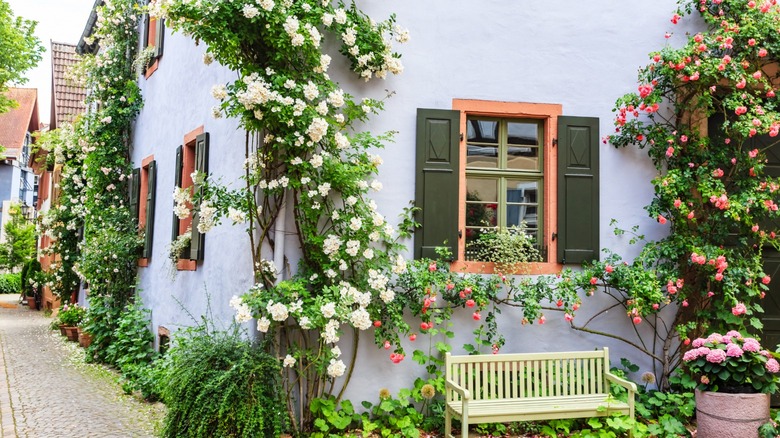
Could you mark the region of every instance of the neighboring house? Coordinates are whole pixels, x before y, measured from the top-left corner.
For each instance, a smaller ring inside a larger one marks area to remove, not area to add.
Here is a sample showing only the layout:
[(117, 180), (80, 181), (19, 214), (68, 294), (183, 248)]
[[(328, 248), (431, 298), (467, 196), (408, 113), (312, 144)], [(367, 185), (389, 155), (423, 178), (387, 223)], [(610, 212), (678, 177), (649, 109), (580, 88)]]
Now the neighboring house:
[[(452, 268), (478, 273), (481, 264), (468, 259), (465, 248), (485, 216), (495, 220), (495, 225), (506, 226), (525, 220), (539, 241), (545, 260), (530, 267), (533, 274), (553, 274), (597, 255), (604, 246), (631, 258), (639, 251), (611, 232), (610, 219), (615, 218), (624, 228), (639, 224), (650, 239), (665, 231), (642, 210), (654, 195), (650, 180), (657, 173), (644, 152), (602, 145), (599, 138), (613, 131), (614, 100), (637, 87), (636, 69), (648, 62), (648, 54), (676, 41), (663, 39), (678, 2), (667, 0), (642, 5), (631, 2), (566, 2), (553, 8), (548, 2), (512, 3), (495, 1), (431, 0), (423, 6), (408, 0), (396, 2), (359, 2), (369, 16), (386, 17), (395, 12), (401, 25), (410, 29), (412, 40), (399, 48), (405, 68), (404, 74), (368, 84), (343, 72), (335, 49), (333, 75), (350, 94), (382, 98), (388, 88), (396, 93), (386, 101), (386, 110), (363, 127), (376, 133), (396, 130), (395, 143), (388, 144), (378, 178), (385, 188), (374, 196), (382, 213), (392, 221), (412, 199), (422, 208), (422, 228), (408, 244), (408, 257), (433, 256), (432, 248), (448, 241), (456, 260)], [(221, 181), (240, 183), (245, 139), (236, 120), (212, 118), (211, 86), (232, 82), (237, 75), (222, 66), (202, 64), (205, 45), (148, 20), (139, 26), (142, 45), (157, 47), (151, 65), (138, 78), (145, 102), (134, 126), (132, 156), (138, 178), (138, 218), (147, 238), (143, 256), (139, 260), (139, 288), (144, 304), (151, 308), (153, 330), (162, 336), (210, 310), (216, 319), (228, 321), (234, 316), (227, 304), (231, 296), (243, 294), (253, 283), (246, 232), (240, 227), (224, 224), (212, 230), (187, 259), (172, 267), (167, 255), (171, 241), (190, 225), (172, 216), (174, 186), (191, 184), (190, 175), (195, 168), (205, 169)], [(587, 350), (607, 345), (614, 350), (613, 358), (626, 357), (644, 367), (648, 362), (623, 343), (570, 330), (558, 313), (551, 314), (546, 325), (520, 326), (520, 313), (508, 309), (498, 319), (507, 340), (505, 351)], [(363, 337), (361, 355), (346, 398), (376, 399), (377, 373), (387, 378), (381, 383), (392, 390), (408, 383), (409, 374), (421, 371), (411, 360), (394, 366), (368, 337)], [(627, 316), (616, 311), (607, 315), (599, 329), (634, 331)], [(456, 352), (473, 330), (469, 315), (458, 315), (459, 339), (453, 342)], [(289, 266), (297, 266), (297, 238), (289, 233), (285, 239)], [(578, 318), (588, 318), (606, 302), (586, 297)], [(674, 28), (680, 34), (697, 29)], [(82, 39), (80, 48), (90, 50)]]
[(33, 218), (33, 207), (37, 199), (36, 187), (37, 183), (35, 175), (29, 165), (29, 159), (34, 139), (33, 135), (40, 127), (37, 97), (37, 89), (19, 88), (10, 88), (6, 96), (17, 102), (18, 106), (5, 113), (0, 114), (0, 143), (4, 148), (0, 165), (0, 201), (2, 201), (2, 214), (0, 236), (0, 242), (5, 240), (4, 227), (5, 223), (10, 219), (9, 207), (12, 202), (19, 202), (22, 206), (22, 210), (29, 218)]
[[(80, 115), (86, 111), (85, 102), (86, 92), (84, 88), (67, 79), (69, 69), (79, 61), (75, 45), (51, 41), (52, 77), (50, 129), (56, 129), (73, 122)], [(46, 151), (39, 150), (31, 157), (30, 164), (37, 176), (38, 186), (38, 195), (35, 207), (38, 212), (45, 212), (57, 203), (58, 192), (57, 183), (60, 177), (61, 165), (51, 168), (47, 168), (45, 161)], [(44, 309), (55, 309), (59, 307), (59, 300), (51, 292), (48, 287), (44, 287), (41, 303)], [(55, 256), (51, 255), (40, 255), (40, 261), (44, 270), (49, 267)], [(43, 249), (49, 246), (51, 238), (44, 234), (39, 238), (39, 248)]]

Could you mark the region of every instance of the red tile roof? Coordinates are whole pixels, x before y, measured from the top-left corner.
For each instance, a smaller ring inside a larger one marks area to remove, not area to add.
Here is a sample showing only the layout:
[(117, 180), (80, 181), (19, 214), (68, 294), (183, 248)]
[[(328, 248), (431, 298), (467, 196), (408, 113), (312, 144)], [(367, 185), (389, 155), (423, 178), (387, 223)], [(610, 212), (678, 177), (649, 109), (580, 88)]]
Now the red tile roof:
[(25, 140), (26, 133), (37, 131), (39, 127), (39, 121), (37, 101), (37, 89), (21, 88), (10, 88), (5, 94), (9, 98), (18, 102), (18, 106), (5, 113), (0, 114), (0, 144), (6, 148), (4, 155), (10, 159), (18, 159)]
[(55, 42), (51, 41), (52, 72), (52, 97), (50, 125), (52, 130), (64, 123), (70, 123), (79, 115), (86, 111), (85, 101), (86, 92), (84, 88), (66, 79), (66, 75), (71, 66), (78, 62), (78, 57), (75, 51), (76, 45)]

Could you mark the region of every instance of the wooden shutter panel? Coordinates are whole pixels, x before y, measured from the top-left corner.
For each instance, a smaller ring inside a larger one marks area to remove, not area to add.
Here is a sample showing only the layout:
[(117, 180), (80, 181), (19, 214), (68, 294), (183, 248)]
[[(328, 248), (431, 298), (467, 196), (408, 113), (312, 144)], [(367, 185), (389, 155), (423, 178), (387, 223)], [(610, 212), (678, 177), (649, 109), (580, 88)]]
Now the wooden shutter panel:
[(457, 253), (459, 234), (458, 230), (459, 164), (459, 142), (460, 112), (451, 110), (417, 109), (417, 118), (416, 142), (417, 148), (415, 205), (421, 209), (417, 212), (416, 219), (421, 225), (415, 232), (414, 245), (414, 258), (438, 258), (435, 249), (446, 245), (450, 248), (453, 257), (457, 257)]
[(132, 177), (130, 182), (130, 186), (129, 203), (130, 214), (134, 223), (138, 224), (139, 209), (140, 193), (140, 168), (135, 168), (132, 172)]
[(148, 14), (144, 14), (143, 19), (143, 25), (141, 39), (141, 48), (144, 49), (148, 48), (150, 18)]
[(164, 35), (164, 31), (165, 27), (164, 24), (164, 20), (162, 17), (158, 17), (155, 21), (155, 27), (156, 25), (155, 34), (155, 57), (160, 57), (163, 53)]
[[(209, 137), (209, 133), (204, 133), (197, 136), (195, 148), (195, 169), (200, 173), (208, 174), (208, 157)], [(198, 232), (199, 215), (196, 211), (193, 216), (192, 227), (192, 233), (190, 253), (190, 259), (200, 261), (204, 260), (205, 234)], [(202, 188), (195, 186), (194, 193), (202, 193)]]
[[(176, 148), (175, 168), (174, 181), (175, 187), (181, 187), (182, 177), (183, 153), (183, 148), (181, 145)], [(172, 227), (171, 241), (175, 241), (180, 234), (179, 225), (179, 219), (175, 212), (173, 212)], [(174, 204), (175, 207), (175, 201)]]
[(599, 254), (599, 118), (585, 117), (559, 116), (558, 121), (559, 151), (558, 162), (558, 259), (559, 263), (576, 264), (591, 260), (598, 260)]
[(151, 252), (153, 239), (154, 217), (156, 190), (156, 161), (152, 160), (149, 164), (147, 169), (148, 175), (148, 183), (146, 205), (146, 221), (144, 239), (144, 243), (142, 257), (147, 258), (151, 257)]

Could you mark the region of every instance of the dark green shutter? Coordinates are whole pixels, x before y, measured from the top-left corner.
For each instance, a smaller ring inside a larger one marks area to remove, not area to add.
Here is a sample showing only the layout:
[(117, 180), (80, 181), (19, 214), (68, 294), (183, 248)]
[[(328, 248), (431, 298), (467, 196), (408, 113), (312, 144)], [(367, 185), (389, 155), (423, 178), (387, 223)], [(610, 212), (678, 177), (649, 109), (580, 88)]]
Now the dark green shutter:
[[(174, 181), (175, 187), (181, 187), (182, 177), (183, 153), (183, 149), (181, 145), (176, 148), (175, 169), (174, 173), (175, 177)], [(179, 226), (179, 219), (175, 212), (173, 214), (171, 240), (174, 241), (177, 239), (180, 233)], [(175, 207), (175, 200), (174, 205)]]
[[(197, 135), (195, 149), (195, 168), (199, 173), (208, 174), (208, 157), (209, 137), (208, 133)], [(192, 233), (190, 253), (190, 259), (195, 260), (202, 261), (204, 258), (205, 238), (205, 234), (198, 232), (199, 215), (196, 211), (193, 216), (192, 227)], [(198, 193), (202, 195), (202, 189), (196, 186), (194, 186), (194, 193)]]
[(417, 109), (417, 115), (416, 146), (417, 144), (415, 205), (421, 209), (416, 215), (416, 220), (422, 225), (415, 231), (414, 248), (414, 258), (437, 258), (436, 247), (448, 246), (454, 258), (457, 254), (459, 234), (458, 230), (459, 162), (459, 142), (460, 112), (451, 110)]
[(154, 56), (159, 57), (163, 55), (164, 32), (165, 28), (164, 24), (164, 20), (162, 17), (158, 17), (156, 21), (155, 46), (155, 52)]
[(599, 118), (585, 117), (559, 116), (558, 121), (559, 150), (558, 155), (558, 262), (575, 265), (590, 260), (598, 260), (599, 254)]
[(148, 46), (149, 32), (149, 22), (150, 18), (148, 14), (144, 14), (143, 19), (143, 25), (141, 39), (141, 48), (145, 50)]
[(132, 177), (130, 183), (129, 206), (130, 210), (130, 214), (135, 224), (138, 224), (139, 211), (140, 191), (140, 168), (135, 168), (132, 172)]
[(148, 166), (147, 171), (147, 188), (146, 211), (146, 221), (144, 239), (144, 243), (142, 257), (147, 258), (151, 257), (152, 251), (151, 253), (153, 239), (154, 217), (155, 204), (156, 186), (156, 161), (151, 161)]

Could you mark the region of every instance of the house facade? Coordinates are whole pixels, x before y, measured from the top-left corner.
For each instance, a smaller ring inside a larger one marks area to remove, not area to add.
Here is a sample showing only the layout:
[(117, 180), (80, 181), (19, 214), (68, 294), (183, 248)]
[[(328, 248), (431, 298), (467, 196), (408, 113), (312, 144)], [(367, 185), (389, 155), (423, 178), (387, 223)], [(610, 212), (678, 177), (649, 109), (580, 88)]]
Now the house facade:
[[(615, 99), (636, 88), (636, 69), (648, 62), (648, 53), (679, 42), (695, 23), (672, 26), (670, 19), (678, 4), (671, 0), (656, 1), (650, 6), (626, 2), (541, 2), (512, 6), (496, 1), (432, 0), (424, 5), (406, 0), (395, 2), (358, 2), (369, 16), (386, 17), (393, 13), (411, 33), (411, 42), (399, 48), (404, 66), (403, 74), (368, 83), (349, 74), (335, 44), (324, 40), (334, 59), (330, 72), (345, 91), (357, 97), (385, 98), (385, 111), (359, 128), (377, 133), (395, 131), (394, 142), (386, 145), (378, 178), (385, 188), (373, 196), (383, 215), (392, 222), (413, 199), (421, 209), (421, 228), (407, 244), (407, 258), (432, 257), (436, 246), (448, 245), (454, 257), (452, 268), (463, 272), (484, 272), (485, 264), (471, 259), (466, 246), (486, 227), (505, 227), (525, 223), (539, 246), (543, 260), (530, 266), (531, 275), (552, 275), (596, 256), (604, 246), (629, 258), (640, 250), (612, 233), (611, 218), (625, 229), (637, 224), (650, 239), (665, 234), (665, 229), (647, 216), (643, 208), (654, 195), (650, 181), (657, 173), (643, 150), (616, 149), (599, 141), (613, 129)], [(173, 241), (194, 225), (173, 215), (174, 187), (189, 188), (193, 170), (203, 171), (227, 184), (242, 185), (245, 134), (236, 120), (212, 117), (212, 86), (236, 81), (237, 74), (222, 66), (204, 63), (205, 46), (184, 35), (172, 32), (161, 22), (148, 18), (139, 25), (142, 47), (154, 47), (151, 60), (137, 78), (145, 101), (133, 128), (132, 159), (135, 168), (130, 200), (146, 243), (138, 261), (140, 297), (151, 311), (152, 327), (160, 341), (179, 328), (196, 323), (199, 316), (210, 312), (213, 319), (227, 323), (235, 316), (228, 304), (231, 297), (246, 292), (254, 283), (246, 227), (224, 223), (204, 235), (194, 234), (189, 253), (174, 262), (168, 256)], [(561, 314), (551, 312), (545, 325), (521, 325), (522, 314), (509, 309), (499, 316), (499, 326), (508, 340), (503, 350), (514, 352), (588, 350), (609, 345), (615, 358), (625, 357), (645, 368), (649, 362), (619, 340), (572, 331)], [(393, 390), (411, 384), (409, 376), (423, 372), (410, 360), (395, 365), (364, 336), (347, 398), (375, 399), (377, 372), (386, 377), (381, 384)], [(287, 279), (300, 258), (291, 205), (276, 229), (286, 248), (277, 268)], [(596, 328), (629, 333), (635, 329), (626, 314), (616, 310), (601, 316)], [(455, 316), (454, 352), (471, 336), (474, 323), (466, 313)], [(588, 318), (605, 307), (601, 297), (586, 298), (577, 318)], [(681, 36), (665, 38), (667, 30)]]
[[(29, 159), (34, 139), (33, 134), (40, 129), (37, 96), (37, 90), (24, 88), (10, 88), (6, 96), (17, 102), (18, 106), (5, 113), (0, 114), (0, 143), (5, 149), (3, 153), (3, 159), (0, 163), (0, 200), (2, 200), (2, 227), (10, 219), (9, 210), (10, 205), (15, 202), (21, 203), (23, 212), (32, 220), (33, 214), (33, 207), (37, 200), (37, 180), (29, 165)], [(4, 239), (4, 231), (0, 231), (0, 239)]]

